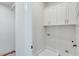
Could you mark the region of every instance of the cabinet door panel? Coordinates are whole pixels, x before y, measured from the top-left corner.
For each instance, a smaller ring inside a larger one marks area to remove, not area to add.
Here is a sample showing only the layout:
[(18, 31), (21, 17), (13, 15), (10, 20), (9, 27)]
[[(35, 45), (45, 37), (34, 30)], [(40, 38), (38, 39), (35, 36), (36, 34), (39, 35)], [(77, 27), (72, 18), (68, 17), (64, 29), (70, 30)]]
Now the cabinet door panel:
[(76, 24), (76, 20), (77, 12), (76, 14), (77, 3), (70, 3), (68, 4), (68, 8), (69, 18), (68, 16), (69, 20), (69, 24)]
[(51, 9), (50, 7), (48, 11), (49, 11), (48, 17), (49, 16), (49, 18), (47, 19), (49, 19), (48, 23), (52, 25), (56, 25), (56, 7), (51, 7)]
[(63, 3), (61, 4), (60, 4), (56, 6), (57, 12), (57, 23), (58, 25), (62, 25), (65, 24), (66, 16), (66, 5), (67, 4)]
[(44, 11), (44, 25), (48, 25), (48, 10), (47, 7)]
[(56, 7), (51, 6), (51, 7), (46, 8), (44, 15), (45, 14), (44, 20), (45, 18), (45, 25), (56, 25)]

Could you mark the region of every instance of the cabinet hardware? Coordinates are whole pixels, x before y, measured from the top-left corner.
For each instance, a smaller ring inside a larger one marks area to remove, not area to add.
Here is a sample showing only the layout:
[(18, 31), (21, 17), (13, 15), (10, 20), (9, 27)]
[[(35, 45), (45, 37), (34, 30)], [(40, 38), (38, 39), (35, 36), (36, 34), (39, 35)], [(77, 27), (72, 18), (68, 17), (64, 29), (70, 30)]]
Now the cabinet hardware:
[(73, 47), (77, 47), (77, 44), (73, 44)]
[(67, 50), (64, 51), (67, 53), (69, 53), (69, 51)]
[(33, 49), (33, 45), (31, 45), (31, 49)]
[(49, 36), (50, 36), (50, 33), (46, 34)]
[(72, 43), (74, 42), (73, 40)]

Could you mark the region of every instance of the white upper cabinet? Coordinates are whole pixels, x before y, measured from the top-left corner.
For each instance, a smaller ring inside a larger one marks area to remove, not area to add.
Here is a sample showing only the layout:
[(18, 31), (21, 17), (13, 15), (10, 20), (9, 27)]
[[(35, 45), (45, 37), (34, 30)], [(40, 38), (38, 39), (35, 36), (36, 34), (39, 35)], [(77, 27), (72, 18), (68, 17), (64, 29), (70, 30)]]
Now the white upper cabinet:
[(44, 25), (65, 25), (72, 24), (76, 24), (76, 20), (77, 12), (76, 11), (77, 7), (77, 3), (63, 3), (53, 6), (49, 6), (45, 8), (44, 18), (45, 22), (44, 20)]
[(45, 18), (45, 25), (56, 25), (56, 7), (52, 6), (47, 8), (46, 8), (45, 12), (44, 16), (45, 14), (44, 20)]
[(57, 21), (57, 25), (62, 25), (66, 23), (65, 21), (66, 19), (66, 5), (67, 4), (63, 3), (56, 6), (56, 15), (57, 19), (56, 17)]
[(44, 11), (44, 25), (48, 25), (48, 14), (47, 16), (48, 10), (46, 8)]
[(72, 3), (68, 3), (67, 5), (68, 11), (68, 15), (67, 13), (68, 17), (68, 21), (69, 19), (68, 24), (76, 24), (76, 20), (77, 12), (77, 3), (73, 2)]

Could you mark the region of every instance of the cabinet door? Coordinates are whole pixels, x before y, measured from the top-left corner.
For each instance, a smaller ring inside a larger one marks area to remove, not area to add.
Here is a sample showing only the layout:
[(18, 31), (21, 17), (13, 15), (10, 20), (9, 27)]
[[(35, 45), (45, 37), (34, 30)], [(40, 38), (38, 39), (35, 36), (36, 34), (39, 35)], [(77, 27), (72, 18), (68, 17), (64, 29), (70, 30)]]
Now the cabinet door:
[(45, 21), (45, 25), (56, 25), (56, 7), (52, 6), (49, 6), (51, 7), (47, 7), (45, 10), (45, 14), (44, 12), (45, 16), (44, 19), (45, 19), (44, 23)]
[(56, 7), (51, 7), (49, 10), (49, 24), (53, 25), (57, 25), (56, 20), (57, 17), (55, 16), (57, 15), (56, 12)]
[(48, 24), (51, 25), (56, 25), (56, 7), (53, 6), (49, 8), (48, 11)]
[(48, 25), (48, 9), (47, 7), (44, 11), (44, 25)]
[(68, 16), (69, 24), (76, 24), (76, 20), (77, 12), (76, 11), (77, 7), (77, 3), (73, 2), (75, 3), (68, 3)]
[(56, 15), (57, 14), (56, 18), (57, 16), (57, 23), (58, 25), (62, 25), (65, 24), (66, 16), (66, 3), (61, 3), (63, 4), (60, 4), (56, 6), (57, 11)]

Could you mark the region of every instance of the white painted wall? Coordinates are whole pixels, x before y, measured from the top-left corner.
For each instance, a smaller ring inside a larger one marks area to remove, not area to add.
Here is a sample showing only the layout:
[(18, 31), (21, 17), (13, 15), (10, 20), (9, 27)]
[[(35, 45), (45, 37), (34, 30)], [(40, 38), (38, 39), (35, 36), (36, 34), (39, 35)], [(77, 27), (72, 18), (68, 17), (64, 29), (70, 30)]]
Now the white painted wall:
[(45, 45), (46, 45), (45, 43), (46, 39), (45, 41), (44, 36), (45, 35), (44, 33), (43, 22), (43, 17), (44, 7), (43, 3), (38, 2), (40, 3), (34, 2), (32, 4), (32, 33), (33, 47), (33, 54), (36, 54), (43, 49), (44, 49)]
[(13, 12), (10, 8), (3, 5), (0, 5), (0, 52), (3, 52), (1, 51), (6, 52), (10, 50), (14, 50), (15, 48), (15, 39), (14, 36), (15, 38), (14, 33), (15, 35), (14, 28), (14, 22), (15, 24), (14, 20), (15, 22), (14, 10)]

